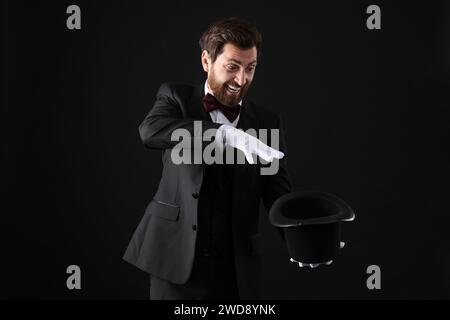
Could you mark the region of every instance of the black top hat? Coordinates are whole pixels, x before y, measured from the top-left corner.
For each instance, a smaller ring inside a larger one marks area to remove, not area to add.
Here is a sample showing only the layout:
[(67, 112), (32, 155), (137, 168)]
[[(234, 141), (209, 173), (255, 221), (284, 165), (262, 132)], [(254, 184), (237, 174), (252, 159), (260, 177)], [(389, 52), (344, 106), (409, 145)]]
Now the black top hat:
[(328, 193), (316, 191), (296, 191), (282, 196), (275, 201), (269, 212), (269, 218), (272, 225), (283, 228), (288, 249), (291, 259), (300, 262), (308, 264), (327, 263), (333, 260), (339, 252), (340, 246), (341, 221), (352, 221), (355, 217), (353, 210), (341, 199), (334, 195)]

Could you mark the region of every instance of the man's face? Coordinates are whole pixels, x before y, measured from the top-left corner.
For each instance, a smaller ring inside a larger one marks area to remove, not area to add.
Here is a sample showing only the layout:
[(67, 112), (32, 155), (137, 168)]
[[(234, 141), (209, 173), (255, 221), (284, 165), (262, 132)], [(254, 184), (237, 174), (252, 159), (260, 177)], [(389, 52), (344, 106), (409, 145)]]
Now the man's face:
[(253, 79), (257, 62), (257, 51), (256, 47), (249, 49), (242, 50), (232, 44), (228, 43), (224, 45), (223, 51), (216, 59), (213, 64), (207, 52), (203, 50), (202, 57), (202, 62), (204, 70), (208, 73), (208, 84), (210, 89), (218, 100), (225, 105), (230, 106), (237, 105), (248, 90)]

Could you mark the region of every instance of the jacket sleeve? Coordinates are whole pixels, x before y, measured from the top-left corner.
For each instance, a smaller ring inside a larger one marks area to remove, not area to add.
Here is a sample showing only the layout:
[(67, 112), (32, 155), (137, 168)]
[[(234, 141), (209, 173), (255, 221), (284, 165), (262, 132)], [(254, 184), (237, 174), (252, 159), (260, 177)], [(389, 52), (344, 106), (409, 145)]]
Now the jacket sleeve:
[[(288, 172), (287, 161), (288, 154), (287, 153), (287, 148), (283, 125), (281, 120), (282, 119), (278, 118), (277, 123), (277, 128), (279, 128), (279, 150), (284, 153), (284, 157), (279, 160), (279, 167), (277, 173), (273, 175), (269, 175), (263, 176), (264, 185), (262, 192), (262, 197), (263, 203), (268, 213), (269, 212), (273, 204), (278, 198), (287, 193), (291, 192), (292, 188), (290, 177)], [(284, 241), (284, 235), (283, 228), (277, 228), (277, 229)]]
[[(180, 100), (176, 95), (172, 87), (168, 83), (163, 83), (158, 91), (153, 106), (139, 127), (139, 131), (142, 142), (147, 147), (153, 149), (168, 149), (174, 147), (178, 142), (171, 139), (173, 132), (177, 129), (185, 129), (190, 135), (192, 139), (191, 147), (195, 146), (194, 141), (198, 140), (202, 141), (202, 148), (207, 144), (202, 138), (205, 131), (212, 128), (219, 128), (220, 124), (209, 121), (205, 121), (195, 120), (198, 125), (194, 125), (194, 119), (184, 117)], [(201, 130), (199, 130), (199, 124), (201, 124)]]

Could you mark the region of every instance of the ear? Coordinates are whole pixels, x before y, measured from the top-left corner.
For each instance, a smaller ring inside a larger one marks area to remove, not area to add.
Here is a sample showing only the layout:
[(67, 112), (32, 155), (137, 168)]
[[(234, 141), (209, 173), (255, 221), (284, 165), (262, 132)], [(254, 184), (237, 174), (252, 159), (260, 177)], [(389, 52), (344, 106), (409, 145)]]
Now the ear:
[(201, 61), (203, 68), (204, 71), (208, 73), (209, 72), (209, 68), (211, 65), (211, 60), (209, 55), (207, 51), (205, 50), (203, 50), (201, 56)]

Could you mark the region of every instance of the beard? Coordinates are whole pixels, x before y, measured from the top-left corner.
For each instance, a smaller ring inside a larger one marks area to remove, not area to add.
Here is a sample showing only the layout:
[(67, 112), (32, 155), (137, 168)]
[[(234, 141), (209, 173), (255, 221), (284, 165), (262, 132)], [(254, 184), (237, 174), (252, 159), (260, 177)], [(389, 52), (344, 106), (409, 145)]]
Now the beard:
[[(246, 83), (244, 86), (239, 86), (232, 80), (227, 81), (223, 83), (219, 83), (212, 72), (211, 75), (208, 79), (208, 85), (211, 91), (213, 91), (214, 95), (218, 101), (227, 106), (235, 106), (240, 102), (247, 92), (250, 86), (251, 82)], [(239, 88), (239, 91), (236, 93), (231, 92), (228, 88), (228, 85), (233, 86), (231, 87)]]

